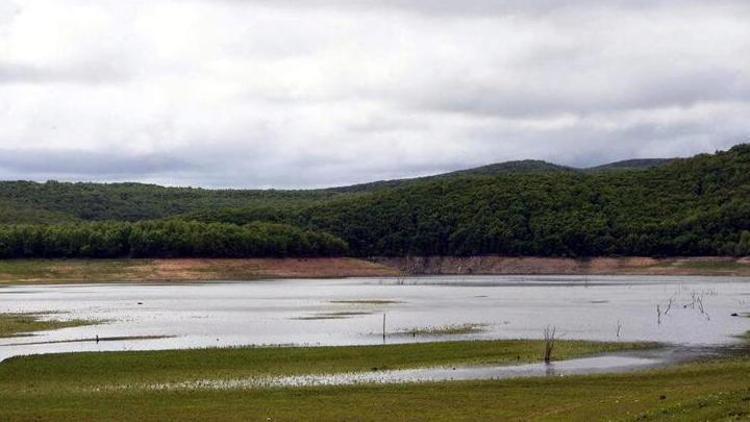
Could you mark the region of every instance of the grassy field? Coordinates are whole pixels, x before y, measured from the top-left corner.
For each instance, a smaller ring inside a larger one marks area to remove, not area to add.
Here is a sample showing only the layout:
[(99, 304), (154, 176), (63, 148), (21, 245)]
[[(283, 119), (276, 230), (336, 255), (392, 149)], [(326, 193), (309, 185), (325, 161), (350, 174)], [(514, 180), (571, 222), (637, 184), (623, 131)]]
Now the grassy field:
[(96, 324), (96, 321), (76, 320), (63, 320), (51, 318), (45, 318), (41, 315), (33, 314), (0, 314), (0, 338), (14, 337), (28, 335), (36, 331), (53, 330), (62, 328)]
[[(543, 342), (535, 340), (504, 340), (498, 341), (444, 342), (374, 346), (289, 348), (281, 347), (234, 348), (104, 353), (83, 353), (13, 358), (0, 363), (0, 384), (11, 383), (16, 390), (28, 389), (32, 385), (38, 388), (44, 385), (64, 390), (73, 378), (77, 388), (83, 385), (92, 386), (115, 382), (122, 383), (180, 382), (201, 379), (225, 379), (249, 377), (334, 373), (396, 369), (459, 364), (509, 364), (541, 361), (543, 354)], [(623, 350), (643, 349), (655, 345), (640, 343), (605, 343), (578, 341), (559, 341), (556, 345), (554, 358), (562, 359)]]
[[(357, 347), (297, 348), (252, 348), (175, 351), (71, 354), (17, 358), (0, 363), (0, 420), (356, 420), (572, 420), (737, 420), (750, 418), (750, 359), (738, 358), (724, 361), (697, 363), (663, 370), (617, 375), (400, 385), (379, 385), (231, 390), (154, 391), (137, 387), (150, 383), (173, 382), (188, 380), (351, 371), (467, 363), (510, 363), (539, 360), (543, 344), (537, 341), (493, 341)], [(560, 342), (557, 357), (564, 358), (620, 349), (646, 347), (638, 344), (607, 344), (583, 342)], [(106, 386), (131, 386), (126, 389), (114, 391)]]

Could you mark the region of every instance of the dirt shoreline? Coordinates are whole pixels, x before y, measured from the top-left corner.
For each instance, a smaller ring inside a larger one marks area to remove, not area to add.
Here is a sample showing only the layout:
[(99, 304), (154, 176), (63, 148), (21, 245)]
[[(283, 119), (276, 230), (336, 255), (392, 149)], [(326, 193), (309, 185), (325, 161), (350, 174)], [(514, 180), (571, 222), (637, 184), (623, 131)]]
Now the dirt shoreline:
[(691, 275), (730, 276), (750, 276), (750, 257), (739, 258), (733, 257), (686, 257), (664, 258), (636, 257), (603, 257), (583, 259), (526, 257), (482, 256), (470, 257), (421, 257), (375, 258), (373, 261), (409, 274), (420, 275), (559, 275)]
[(410, 275), (669, 275), (750, 276), (750, 258), (716, 257), (666, 258), (629, 257), (584, 259), (484, 256), (469, 257), (421, 257), (393, 258), (377, 257), (369, 259), (343, 258), (233, 259), (130, 259), (106, 260), (0, 260), (0, 284), (31, 284), (93, 282), (175, 282), (233, 280), (254, 280), (282, 278), (392, 277)]

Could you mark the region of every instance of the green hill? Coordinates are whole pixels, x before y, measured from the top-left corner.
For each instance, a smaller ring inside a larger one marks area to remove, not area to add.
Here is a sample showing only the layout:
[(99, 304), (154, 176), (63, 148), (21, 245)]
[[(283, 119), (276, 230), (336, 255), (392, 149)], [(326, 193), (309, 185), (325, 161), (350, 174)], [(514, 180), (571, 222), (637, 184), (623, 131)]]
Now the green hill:
[(750, 254), (750, 145), (739, 145), (726, 152), (672, 160), (631, 160), (588, 169), (575, 169), (538, 161), (508, 162), (430, 177), (389, 181), (333, 189), (288, 191), (270, 190), (214, 190), (164, 187), (131, 183), (121, 184), (0, 182), (0, 223), (57, 223), (98, 220), (133, 221), (173, 218), (239, 226), (257, 222), (281, 224), (322, 236), (334, 235), (330, 242), (344, 241), (350, 255), (464, 255), (489, 254), (554, 256), (648, 255), (652, 256)]
[(235, 223), (264, 219), (327, 231), (347, 241), (353, 254), (362, 256), (381, 255), (466, 255), (489, 254), (549, 256), (647, 255), (651, 256), (742, 255), (750, 253), (750, 145), (740, 145), (726, 152), (678, 160), (638, 171), (565, 171), (487, 175), (464, 174), (422, 180), (353, 197), (342, 196), (299, 209), (241, 209), (214, 211), (190, 217), (206, 221), (231, 221)]
[(627, 170), (644, 170), (665, 165), (675, 160), (676, 159), (633, 159), (629, 160), (625, 160), (587, 168), (584, 170), (587, 171), (593, 172), (600, 171)]
[[(324, 203), (339, 198), (386, 189), (395, 188), (433, 181), (468, 176), (514, 175), (581, 172), (586, 170), (563, 166), (537, 160), (524, 160), (500, 163), (426, 177), (390, 180), (340, 187), (312, 190), (252, 190), (230, 189), (216, 190), (196, 188), (172, 187), (135, 183), (73, 183), (50, 181), (43, 183), (24, 181), (0, 181), (0, 224), (69, 222), (81, 220), (100, 221), (106, 220), (127, 221), (167, 218), (188, 213), (213, 211), (228, 208), (281, 208), (290, 209)], [(640, 169), (656, 165), (666, 160), (634, 160), (601, 166), (587, 170)]]

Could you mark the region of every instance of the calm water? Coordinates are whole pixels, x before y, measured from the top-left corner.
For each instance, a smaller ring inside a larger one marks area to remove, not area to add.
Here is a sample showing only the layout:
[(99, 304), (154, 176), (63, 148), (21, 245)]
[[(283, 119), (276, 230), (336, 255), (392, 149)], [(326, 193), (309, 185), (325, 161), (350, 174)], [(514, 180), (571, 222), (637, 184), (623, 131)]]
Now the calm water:
[[(167, 285), (121, 284), (51, 286), (13, 286), (0, 288), (0, 312), (30, 312), (55, 313), (54, 318), (105, 320), (101, 325), (63, 329), (26, 337), (0, 339), (0, 360), (16, 355), (76, 351), (165, 349), (239, 345), (326, 345), (381, 344), (383, 317), (386, 313), (387, 343), (403, 342), (472, 339), (540, 338), (546, 325), (555, 325), (560, 338), (617, 341), (648, 340), (688, 346), (737, 344), (736, 336), (750, 330), (750, 318), (731, 316), (750, 312), (750, 279), (725, 277), (653, 277), (627, 276), (549, 277), (473, 276), (469, 277), (429, 277), (398, 279), (286, 280)], [(397, 333), (411, 329), (461, 324), (481, 324), (482, 330), (476, 333), (447, 336), (411, 336)], [(160, 338), (122, 339), (164, 335)], [(662, 314), (658, 317), (657, 304)]]

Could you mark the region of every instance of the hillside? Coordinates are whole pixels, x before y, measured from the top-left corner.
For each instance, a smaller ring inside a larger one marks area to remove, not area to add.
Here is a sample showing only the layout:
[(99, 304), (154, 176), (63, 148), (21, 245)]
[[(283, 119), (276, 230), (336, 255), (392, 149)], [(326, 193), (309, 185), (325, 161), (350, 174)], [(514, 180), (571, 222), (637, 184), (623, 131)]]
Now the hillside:
[(339, 187), (311, 190), (258, 190), (226, 189), (218, 190), (178, 187), (164, 187), (150, 184), (130, 183), (73, 183), (50, 181), (43, 183), (24, 181), (0, 181), (0, 224), (115, 220), (120, 221), (135, 221), (165, 218), (196, 212), (205, 212), (229, 208), (277, 208), (292, 209), (323, 203), (346, 196), (465, 176), (488, 176), (585, 172), (591, 170), (603, 171), (624, 169), (639, 170), (662, 164), (670, 160), (653, 159), (649, 160), (631, 160), (585, 169), (572, 168), (537, 160), (510, 161), (442, 174), (417, 178), (389, 180)]
[(206, 221), (229, 221), (239, 224), (257, 219), (269, 219), (326, 231), (348, 241), (351, 253), (359, 256), (458, 255), (602, 256), (623, 255), (659, 256), (740, 255), (750, 254), (750, 145), (740, 145), (726, 152), (671, 161), (667, 164), (639, 171), (569, 172), (502, 174), (492, 176), (468, 175), (424, 180), (389, 189), (382, 189), (354, 198), (344, 196), (294, 211), (280, 208), (276, 214), (251, 208), (217, 211), (191, 216)]
[(229, 207), (243, 207), (259, 204), (276, 207), (303, 204), (307, 205), (336, 197), (336, 192), (292, 190), (214, 190), (195, 188), (175, 188), (135, 183), (100, 184), (96, 183), (66, 183), (51, 181), (44, 183), (21, 181), (0, 182), (0, 223), (46, 223), (85, 220), (99, 221), (103, 220), (134, 221), (164, 218), (198, 210), (219, 209)]
[(620, 170), (643, 170), (661, 166), (670, 163), (676, 159), (632, 159), (630, 160), (625, 160), (587, 168), (583, 170), (590, 172)]
[[(7, 223), (65, 223), (69, 233), (78, 233), (75, 221), (96, 220), (136, 221), (169, 218), (226, 224), (216, 233), (224, 233), (223, 244), (231, 243), (236, 230), (231, 227), (257, 222), (284, 224), (284, 234), (299, 227), (295, 238), (269, 240), (282, 255), (299, 252), (306, 257), (318, 247), (293, 244), (310, 235), (336, 245), (331, 254), (345, 253), (356, 256), (467, 255), (596, 256), (628, 255), (657, 256), (740, 255), (750, 254), (750, 145), (739, 145), (728, 151), (675, 160), (642, 160), (614, 163), (592, 172), (535, 161), (505, 163), (425, 178), (376, 183), (357, 187), (308, 191), (212, 190), (133, 184), (117, 184), (0, 182), (0, 217)], [(184, 244), (174, 226), (153, 229), (150, 241), (173, 245), (155, 256), (191, 256)], [(17, 248), (46, 252), (44, 247), (19, 245), (27, 232), (5, 229), (4, 233), (14, 233)], [(254, 246), (227, 252), (233, 256), (252, 256)], [(42, 243), (51, 229), (34, 232)], [(94, 230), (100, 238), (117, 235), (101, 232), (101, 226)], [(68, 247), (68, 256), (88, 256)], [(186, 232), (195, 237), (197, 229), (191, 226)], [(206, 255), (210, 246), (201, 246)]]
[(400, 187), (417, 183), (468, 175), (487, 176), (506, 174), (527, 174), (582, 171), (578, 169), (562, 166), (538, 160), (522, 160), (520, 161), (511, 161), (487, 165), (474, 168), (429, 176), (405, 179), (386, 180), (326, 189), (330, 191), (343, 193), (348, 192), (363, 192), (372, 191), (385, 188), (391, 188)]
[(555, 164), (544, 161), (536, 160), (523, 160), (519, 161), (512, 161), (487, 165), (466, 170), (463, 170), (445, 174), (444, 177), (469, 175), (488, 176), (507, 174), (525, 174), (546, 173), (569, 172), (577, 171), (580, 169)]

